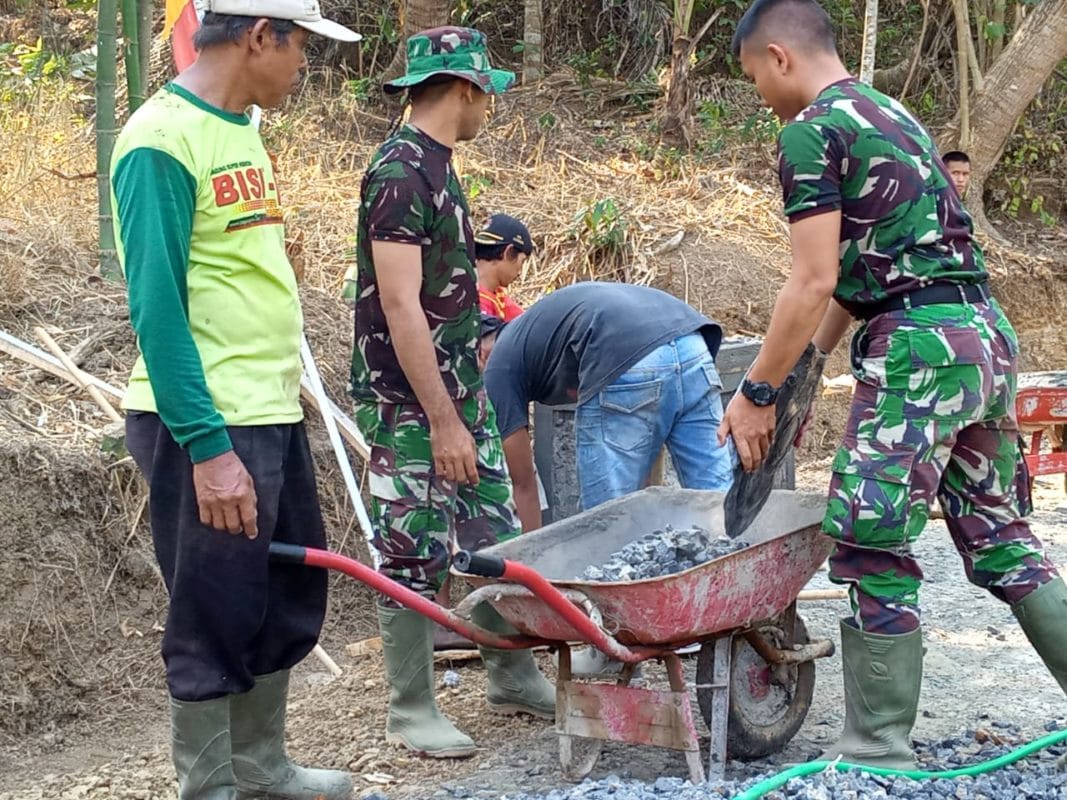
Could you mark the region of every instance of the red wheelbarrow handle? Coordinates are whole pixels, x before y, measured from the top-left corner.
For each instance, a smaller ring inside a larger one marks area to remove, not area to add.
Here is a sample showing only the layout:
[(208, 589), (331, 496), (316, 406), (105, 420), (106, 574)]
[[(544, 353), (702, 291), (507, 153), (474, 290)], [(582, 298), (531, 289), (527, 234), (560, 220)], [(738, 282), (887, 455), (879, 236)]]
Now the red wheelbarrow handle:
[(548, 644), (546, 640), (522, 636), (501, 636), (472, 623), (410, 589), (386, 577), (359, 561), (333, 552), (284, 543), (274, 542), (269, 545), (270, 559), (275, 562), (297, 564), (339, 571), (356, 579), (407, 608), (415, 611), (481, 645), (497, 649), (521, 649)]
[(461, 572), (481, 577), (506, 580), (522, 585), (551, 608), (581, 635), (584, 641), (595, 646), (604, 653), (618, 661), (626, 663), (638, 663), (671, 651), (662, 649), (639, 646), (628, 648), (606, 632), (576, 605), (539, 573), (528, 566), (493, 555), (480, 554), (461, 549), (454, 557), (453, 565)]

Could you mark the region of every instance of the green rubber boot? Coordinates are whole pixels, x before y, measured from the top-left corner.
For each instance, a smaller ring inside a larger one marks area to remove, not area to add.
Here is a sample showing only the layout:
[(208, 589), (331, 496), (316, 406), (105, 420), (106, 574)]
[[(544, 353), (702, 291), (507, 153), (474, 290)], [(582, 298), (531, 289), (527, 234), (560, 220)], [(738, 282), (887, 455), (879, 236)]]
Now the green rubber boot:
[(171, 697), (172, 754), (178, 780), (178, 800), (236, 800), (236, 783), (231, 761), (230, 718), (230, 701), (228, 696), (213, 700), (193, 702), (179, 701)]
[(910, 743), (910, 734), (916, 718), (922, 675), (923, 650), (921, 630), (901, 635), (878, 635), (861, 632), (848, 621), (841, 622), (843, 672), (846, 715), (842, 737), (821, 758), (831, 760), (840, 756), (843, 761), (870, 766), (897, 769), (917, 769), (917, 764)]
[(1056, 578), (1038, 588), (1011, 608), (1027, 637), (1065, 693), (1067, 693), (1067, 587), (1062, 578)]
[(352, 796), (353, 785), (349, 774), (340, 771), (304, 768), (293, 763), (287, 756), (284, 744), (286, 712), (289, 684), (289, 669), (256, 678), (254, 689), (246, 693), (231, 696), (230, 704), (233, 771), (237, 781), (237, 800), (260, 798), (267, 800), (346, 800)]
[(379, 606), (378, 611), (386, 670), (391, 689), (386, 728), (386, 742), (399, 744), (421, 755), (436, 758), (462, 758), (474, 755), (476, 744), (452, 724), (438, 709), (434, 696), (432, 622), (417, 612), (406, 609), (393, 609)]
[[(555, 719), (556, 691), (554, 685), (540, 672), (531, 650), (501, 650), (478, 646), (488, 674), (487, 702), (494, 711), (505, 714), (524, 713), (546, 719)], [(498, 634), (511, 635), (518, 632), (489, 603), (483, 602), (472, 611), (471, 620), (484, 628)]]

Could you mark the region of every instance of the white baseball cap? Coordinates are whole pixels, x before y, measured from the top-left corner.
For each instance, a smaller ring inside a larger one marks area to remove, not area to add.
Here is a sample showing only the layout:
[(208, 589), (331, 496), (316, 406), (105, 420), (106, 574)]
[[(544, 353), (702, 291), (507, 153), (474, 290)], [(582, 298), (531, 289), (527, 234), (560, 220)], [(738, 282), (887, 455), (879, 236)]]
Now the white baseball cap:
[(330, 20), (323, 18), (318, 0), (200, 0), (201, 7), (206, 11), (222, 14), (289, 20), (311, 32), (342, 42), (355, 42), (362, 39), (362, 35)]

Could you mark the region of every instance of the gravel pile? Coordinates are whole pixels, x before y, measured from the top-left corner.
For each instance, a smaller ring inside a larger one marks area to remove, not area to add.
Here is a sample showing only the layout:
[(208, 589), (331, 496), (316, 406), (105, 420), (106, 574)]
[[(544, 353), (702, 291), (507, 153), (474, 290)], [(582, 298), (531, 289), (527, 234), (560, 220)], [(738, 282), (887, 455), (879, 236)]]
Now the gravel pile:
[(721, 535), (717, 536), (698, 526), (681, 529), (675, 529), (669, 525), (632, 542), (611, 556), (601, 565), (588, 567), (577, 579), (600, 582), (628, 581), (650, 579), (681, 572), (706, 562), (738, 551), (748, 546), (746, 542)]
[[(792, 780), (783, 787), (765, 795), (765, 800), (879, 800), (883, 798), (900, 798), (910, 800), (1047, 800), (1067, 797), (1067, 773), (1057, 770), (1056, 759), (1066, 749), (1061, 745), (1038, 753), (1009, 767), (983, 775), (949, 780), (916, 781), (905, 778), (881, 777), (859, 772), (827, 772)], [(588, 780), (576, 786), (552, 791), (544, 795), (508, 794), (505, 800), (702, 800), (733, 797), (774, 773), (767, 773), (747, 778), (696, 787), (678, 777), (662, 777), (651, 783), (628, 781), (612, 774), (598, 781)], [(1014, 725), (1001, 724), (992, 726), (995, 730), (968, 731), (966, 735), (928, 744), (916, 741), (917, 752), (923, 769), (928, 771), (953, 769), (990, 760), (1016, 749), (1022, 742)], [(1045, 726), (1051, 731), (1062, 725), (1062, 721)]]

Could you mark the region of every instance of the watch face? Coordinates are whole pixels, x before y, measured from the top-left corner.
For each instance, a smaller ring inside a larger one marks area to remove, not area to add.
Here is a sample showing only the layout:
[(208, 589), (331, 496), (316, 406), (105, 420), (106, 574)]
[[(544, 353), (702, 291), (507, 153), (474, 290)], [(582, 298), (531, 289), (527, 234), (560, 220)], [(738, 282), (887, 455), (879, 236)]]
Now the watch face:
[(775, 392), (771, 386), (765, 382), (751, 383), (753, 382), (746, 382), (744, 394), (756, 405), (762, 407), (770, 405), (773, 401)]

